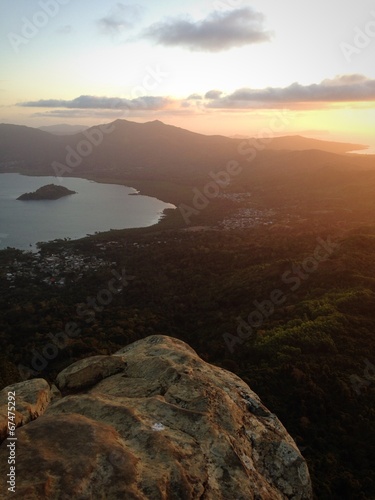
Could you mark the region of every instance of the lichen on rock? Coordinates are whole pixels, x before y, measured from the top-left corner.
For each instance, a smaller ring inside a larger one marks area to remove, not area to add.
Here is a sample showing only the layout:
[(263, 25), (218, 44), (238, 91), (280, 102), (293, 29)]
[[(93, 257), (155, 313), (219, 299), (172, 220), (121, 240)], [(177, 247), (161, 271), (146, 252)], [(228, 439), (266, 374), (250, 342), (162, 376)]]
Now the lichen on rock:
[[(152, 336), (129, 345), (111, 356), (96, 356), (76, 363), (59, 374), (56, 383), (63, 396), (52, 401), (36, 419), (17, 429), (17, 492), (12, 498), (118, 499), (233, 500), (312, 499), (311, 483), (306, 463), (294, 442), (275, 415), (265, 408), (257, 395), (236, 375), (204, 362), (185, 342), (165, 336)], [(6, 441), (0, 447), (0, 468), (5, 470), (7, 456)], [(5, 477), (0, 477), (0, 487), (5, 488)]]

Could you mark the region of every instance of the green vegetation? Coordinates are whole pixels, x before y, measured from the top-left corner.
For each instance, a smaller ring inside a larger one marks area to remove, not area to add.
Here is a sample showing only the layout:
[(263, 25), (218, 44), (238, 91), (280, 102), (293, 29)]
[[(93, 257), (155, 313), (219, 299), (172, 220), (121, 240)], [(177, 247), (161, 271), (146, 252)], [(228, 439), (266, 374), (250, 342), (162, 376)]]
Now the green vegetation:
[[(31, 363), (36, 352), (42, 354), (52, 335), (63, 332), (67, 323), (75, 322), (81, 330), (80, 336), (68, 339), (65, 347), (36, 375), (53, 378), (59, 370), (79, 358), (102, 353), (109, 353), (140, 338), (157, 333), (175, 336), (189, 343), (206, 360), (236, 372), (260, 395), (266, 405), (277, 414), (301, 448), (310, 466), (317, 498), (370, 498), (375, 494), (374, 458), (374, 432), (375, 374), (365, 362), (375, 363), (375, 352), (373, 339), (375, 287), (374, 274), (375, 228), (367, 227), (339, 237), (340, 245), (294, 292), (282, 280), (284, 273), (313, 254), (318, 238), (336, 237), (322, 223), (319, 230), (287, 231), (282, 227), (261, 226), (243, 230), (221, 231), (212, 230), (196, 232), (157, 228), (118, 232), (73, 242), (58, 242), (41, 248), (47, 254), (65, 246), (85, 255), (98, 254), (110, 262), (116, 262), (115, 268), (120, 275), (123, 268), (134, 277), (110, 303), (94, 313), (94, 320), (87, 323), (88, 316), (79, 315), (77, 307), (106, 288), (111, 275), (111, 267), (87, 274), (78, 282), (60, 288), (19, 278), (11, 290), (1, 278), (1, 348), (8, 356), (0, 359), (0, 375), (2, 385), (21, 379), (15, 367), (20, 363), (35, 370)], [(263, 320), (256, 333), (230, 351), (222, 338), (225, 333), (236, 335), (239, 315), (245, 320), (255, 308), (253, 301), (263, 302), (275, 288), (283, 290), (287, 299)], [(17, 251), (8, 250), (0, 253), (3, 270), (11, 261), (31, 258)]]
[[(48, 282), (40, 269), (30, 278), (16, 269), (32, 267), (32, 256), (13, 249), (0, 252), (0, 380), (1, 387), (27, 376), (42, 376), (52, 380), (59, 371), (74, 361), (91, 355), (112, 353), (125, 345), (152, 334), (171, 335), (186, 341), (206, 360), (235, 372), (256, 391), (271, 411), (277, 414), (308, 460), (317, 499), (373, 499), (375, 495), (375, 433), (373, 424), (375, 411), (375, 281), (374, 170), (339, 167), (340, 162), (352, 163), (352, 157), (332, 157), (333, 167), (319, 162), (319, 152), (311, 152), (311, 167), (303, 163), (307, 157), (300, 152), (268, 153), (269, 164), (256, 160), (215, 197), (193, 214), (187, 226), (179, 210), (167, 210), (161, 223), (148, 228), (106, 232), (76, 241), (57, 241), (40, 245), (42, 258), (65, 253), (80, 256), (80, 263), (94, 256), (107, 264), (97, 269), (65, 273), (64, 282)], [(209, 179), (202, 171), (198, 180), (191, 178), (178, 182), (175, 177), (151, 180), (139, 177), (93, 172), (90, 178), (104, 182), (119, 182), (176, 205), (183, 203), (193, 207), (193, 189), (203, 190)], [(125, 278), (123, 292), (107, 294), (113, 271)], [(331, 251), (322, 253), (322, 240)], [(98, 297), (107, 297), (100, 306)], [(68, 336), (66, 330), (80, 333)]]

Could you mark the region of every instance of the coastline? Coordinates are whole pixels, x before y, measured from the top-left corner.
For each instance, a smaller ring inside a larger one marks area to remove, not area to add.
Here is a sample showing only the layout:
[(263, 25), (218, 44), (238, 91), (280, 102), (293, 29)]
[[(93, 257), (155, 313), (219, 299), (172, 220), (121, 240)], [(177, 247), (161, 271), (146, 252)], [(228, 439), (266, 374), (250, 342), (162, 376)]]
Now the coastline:
[[(141, 188), (142, 181), (134, 182), (121, 179), (101, 178), (98, 176), (88, 175), (86, 176), (82, 175), (71, 175), (64, 177), (67, 179), (80, 179), (102, 184), (120, 185), (135, 190), (127, 195), (132, 196), (143, 196), (154, 199), (171, 206), (164, 208), (159, 217), (157, 222), (147, 226), (130, 227), (126, 228), (102, 230), (98, 231), (93, 234), (87, 233), (86, 235), (72, 239), (67, 236), (66, 239), (49, 240), (38, 242), (44, 245), (52, 244), (56, 241), (63, 242), (78, 242), (86, 239), (90, 239), (94, 241), (100, 239), (105, 239), (116, 233), (126, 234), (126, 232), (152, 232), (164, 229), (178, 229), (178, 227), (183, 225), (183, 221), (180, 217), (176, 217), (179, 213), (175, 204), (168, 200), (169, 196), (164, 196), (162, 190), (152, 189), (151, 186), (145, 186), (145, 190)], [(41, 172), (28, 172), (18, 171), (20, 172), (10, 171), (6, 172), (2, 171), (0, 174), (15, 174), (30, 177), (53, 177)], [(26, 252), (39, 252), (35, 244), (29, 248), (9, 247), (0, 248), (0, 252), (10, 248)], [(6, 241), (6, 234), (3, 239)]]

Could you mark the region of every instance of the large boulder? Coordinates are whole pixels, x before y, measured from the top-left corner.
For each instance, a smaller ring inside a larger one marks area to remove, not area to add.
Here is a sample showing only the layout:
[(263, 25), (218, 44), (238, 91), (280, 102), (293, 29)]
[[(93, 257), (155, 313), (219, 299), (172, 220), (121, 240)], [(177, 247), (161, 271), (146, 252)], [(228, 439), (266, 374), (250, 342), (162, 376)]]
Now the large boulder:
[[(56, 377), (64, 396), (52, 402), (38, 419), (17, 429), (17, 462), (15, 499), (126, 499), (161, 500), (168, 499), (243, 500), (312, 499), (311, 483), (307, 466), (296, 445), (278, 419), (262, 403), (257, 395), (236, 375), (204, 362), (188, 345), (176, 339), (163, 336), (152, 336), (128, 346), (107, 359), (99, 361), (97, 356), (87, 360)], [(5, 441), (0, 447), (0, 469), (6, 471), (8, 453)], [(0, 479), (1, 490), (6, 491), (5, 477), (3, 473)]]
[[(47, 381), (43, 379), (33, 379), (4, 388), (0, 393), (0, 443), (8, 436), (8, 422), (12, 421), (17, 427), (25, 424), (37, 418), (43, 414), (54, 396), (54, 393)], [(8, 413), (8, 393), (15, 393), (15, 410)], [(11, 420), (8, 418), (14, 415)]]
[(96, 356), (77, 361), (58, 374), (56, 380), (56, 384), (61, 391), (74, 391), (86, 389), (101, 380), (124, 370), (124, 361), (120, 358), (112, 356), (105, 356)]

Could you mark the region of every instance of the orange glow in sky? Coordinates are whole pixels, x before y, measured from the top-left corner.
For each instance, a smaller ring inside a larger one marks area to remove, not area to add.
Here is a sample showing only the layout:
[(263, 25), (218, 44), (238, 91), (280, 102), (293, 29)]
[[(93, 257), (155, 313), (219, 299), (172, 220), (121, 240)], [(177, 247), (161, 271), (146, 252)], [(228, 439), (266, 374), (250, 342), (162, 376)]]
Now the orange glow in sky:
[(299, 134), (330, 140), (342, 140), (375, 145), (372, 131), (375, 121), (375, 8), (372, 1), (343, 2), (339, 0), (309, 2), (298, 0), (253, 0), (190, 1), (180, 4), (167, 0), (151, 4), (142, 0), (136, 4), (118, 2), (108, 3), (101, 0), (41, 0), (37, 3), (24, 0), (9, 3), (6, 15), (0, 19), (2, 74), (0, 85), (0, 121), (38, 127), (60, 123), (92, 125), (122, 118), (138, 121), (158, 120), (206, 134), (241, 135), (258, 135), (283, 109), (291, 117), (275, 135)]

